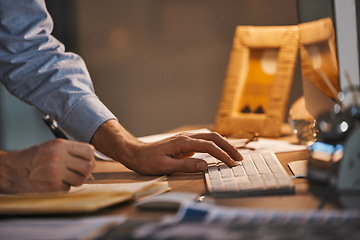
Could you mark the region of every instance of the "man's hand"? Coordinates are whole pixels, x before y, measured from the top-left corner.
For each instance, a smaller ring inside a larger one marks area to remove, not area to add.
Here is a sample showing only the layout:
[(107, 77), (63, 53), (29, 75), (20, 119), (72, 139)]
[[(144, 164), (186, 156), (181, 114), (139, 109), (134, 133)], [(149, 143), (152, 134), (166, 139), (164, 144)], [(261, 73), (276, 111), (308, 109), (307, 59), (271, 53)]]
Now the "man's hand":
[(235, 148), (226, 141), (223, 137), (216, 133), (204, 133), (198, 134), (182, 133), (158, 142), (141, 144), (136, 152), (137, 161), (129, 167), (142, 174), (170, 174), (176, 172), (199, 172), (207, 170), (207, 163), (201, 159), (190, 158), (195, 152), (208, 153), (216, 158), (221, 160), (229, 166), (235, 166), (237, 161), (242, 160), (242, 157)]
[(95, 166), (94, 151), (94, 147), (89, 144), (60, 139), (56, 139), (32, 147), (21, 151), (5, 152), (0, 152), (0, 192), (7, 193), (24, 193), (47, 192), (68, 191), (71, 186), (80, 186), (90, 175)]
[(142, 174), (155, 175), (170, 174), (176, 172), (199, 172), (207, 169), (207, 165), (205, 161), (200, 159), (189, 158), (193, 153), (197, 152), (208, 153), (230, 166), (235, 166), (237, 161), (242, 160), (242, 157), (235, 147), (229, 144), (223, 137), (216, 133), (204, 133), (196, 134), (184, 133), (153, 143), (144, 143), (139, 141), (129, 133), (115, 120), (110, 120), (99, 127), (92, 138), (91, 142), (97, 149), (115, 160), (120, 162), (130, 169)]

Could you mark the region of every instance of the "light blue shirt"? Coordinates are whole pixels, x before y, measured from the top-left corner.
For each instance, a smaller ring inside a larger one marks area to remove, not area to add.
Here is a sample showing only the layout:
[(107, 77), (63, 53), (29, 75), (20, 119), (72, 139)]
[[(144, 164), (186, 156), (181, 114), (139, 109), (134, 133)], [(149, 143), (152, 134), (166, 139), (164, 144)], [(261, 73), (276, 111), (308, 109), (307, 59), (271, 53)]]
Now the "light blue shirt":
[(95, 95), (91, 79), (85, 64), (81, 57), (73, 53), (65, 52), (64, 45), (52, 36), (53, 22), (46, 9), (44, 0), (0, 0), (0, 80), (11, 94), (36, 108), (41, 112), (50, 115), (66, 131), (75, 138), (81, 141), (89, 142), (96, 129), (104, 122), (115, 117)]

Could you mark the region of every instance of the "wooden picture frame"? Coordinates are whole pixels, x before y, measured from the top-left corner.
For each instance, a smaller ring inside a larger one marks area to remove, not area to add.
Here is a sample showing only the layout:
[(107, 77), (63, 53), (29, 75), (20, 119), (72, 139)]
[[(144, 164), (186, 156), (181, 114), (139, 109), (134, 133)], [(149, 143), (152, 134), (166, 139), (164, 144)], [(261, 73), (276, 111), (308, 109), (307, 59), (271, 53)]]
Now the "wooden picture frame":
[(279, 137), (286, 112), (297, 56), (299, 36), (298, 26), (237, 26), (233, 40), (233, 44), (227, 71), (222, 96), (216, 118), (215, 129), (221, 134), (227, 136), (234, 135), (245, 132), (256, 132), (265, 137)]
[[(299, 44), (301, 60), (301, 69), (302, 71), (304, 95), (306, 100), (306, 106), (311, 115), (315, 118), (320, 114), (331, 109), (338, 98), (338, 94), (340, 90), (339, 75), (335, 37), (335, 32), (332, 20), (329, 17), (318, 20), (299, 24)], [(315, 102), (310, 99), (316, 97), (317, 104), (312, 104)]]
[(299, 24), (300, 48), (302, 75), (309, 80), (331, 98), (335, 99), (337, 98), (321, 76), (321, 72), (325, 74), (337, 92), (339, 92), (339, 82), (337, 58), (336, 54), (335, 33), (334, 27), (331, 18), (324, 18), (320, 20)]

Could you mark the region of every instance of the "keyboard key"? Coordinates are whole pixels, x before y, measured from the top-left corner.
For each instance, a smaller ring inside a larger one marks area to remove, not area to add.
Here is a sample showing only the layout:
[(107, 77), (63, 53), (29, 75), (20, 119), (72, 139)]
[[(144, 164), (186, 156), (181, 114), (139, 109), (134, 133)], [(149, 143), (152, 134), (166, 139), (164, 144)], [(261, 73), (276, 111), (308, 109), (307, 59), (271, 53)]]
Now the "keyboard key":
[(247, 175), (258, 175), (258, 173), (254, 165), (249, 156), (246, 156), (242, 162), (243, 165)]
[(233, 181), (234, 182), (225, 183), (224, 186), (224, 190), (229, 191), (238, 191), (237, 184)]
[(232, 178), (234, 177), (232, 172), (231, 168), (230, 168), (226, 166), (223, 166), (219, 168), (221, 174), (223, 178)]
[(238, 186), (238, 188), (240, 191), (243, 190), (247, 190), (251, 189), (251, 184), (248, 177), (246, 176), (242, 177), (238, 177), (236, 178), (236, 182)]
[(221, 180), (221, 175), (217, 168), (211, 168), (209, 169), (208, 170), (208, 171), (211, 181), (218, 180), (222, 181)]
[(269, 153), (263, 153), (262, 155), (271, 171), (274, 173), (281, 172), (281, 173), (285, 171), (281, 165), (277, 160), (273, 154)]
[(270, 173), (270, 171), (263, 159), (261, 155), (252, 154), (252, 155), (249, 156), (252, 158), (252, 159), (257, 169), (260, 174), (265, 173)]
[(250, 175), (249, 178), (253, 189), (262, 189), (264, 185), (263, 186), (263, 182), (262, 180), (259, 176), (255, 175)]
[(265, 184), (269, 189), (269, 187), (272, 188), (276, 188), (278, 185), (276, 180), (273, 176), (272, 174), (268, 173), (264, 174), (261, 174), (261, 177)]
[(235, 177), (239, 177), (246, 176), (246, 175), (245, 171), (241, 165), (236, 165), (238, 166), (232, 167), (232, 170)]

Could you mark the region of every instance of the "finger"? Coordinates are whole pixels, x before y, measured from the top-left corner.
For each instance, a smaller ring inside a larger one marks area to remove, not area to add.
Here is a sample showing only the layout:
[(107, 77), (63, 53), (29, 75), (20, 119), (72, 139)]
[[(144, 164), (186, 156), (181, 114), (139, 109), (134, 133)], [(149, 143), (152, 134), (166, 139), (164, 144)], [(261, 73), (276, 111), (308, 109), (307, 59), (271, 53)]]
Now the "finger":
[(236, 147), (231, 144), (223, 137), (219, 134), (215, 132), (211, 132), (213, 133), (206, 133), (190, 134), (189, 136), (193, 137), (194, 138), (207, 140), (213, 142), (223, 150), (228, 153), (231, 158), (236, 161), (240, 161), (244, 159), (243, 158), (242, 156), (236, 148)]
[(95, 148), (90, 144), (79, 142), (69, 142), (68, 152), (72, 155), (83, 159), (86, 160), (91, 161), (93, 158), (94, 160)]
[(91, 172), (94, 168), (95, 162), (95, 160), (91, 161), (85, 161), (83, 160), (85, 159), (72, 156), (69, 156), (66, 160), (66, 169), (67, 169), (80, 175), (84, 177), (89, 177), (91, 173)]
[(176, 159), (169, 157), (168, 158), (166, 162), (161, 169), (161, 174), (170, 174), (176, 172), (180, 172), (193, 173), (205, 171), (208, 167), (207, 162), (201, 159), (192, 158), (180, 159)]
[(180, 153), (187, 153), (192, 151), (197, 152), (208, 153), (214, 157), (222, 161), (226, 164), (231, 167), (236, 166), (236, 162), (223, 150), (219, 147), (213, 142), (207, 140), (194, 138), (183, 135), (178, 135), (170, 139), (170, 141), (168, 145), (173, 156)]
[(191, 152), (189, 153), (179, 153), (174, 155), (173, 157), (179, 159), (188, 158), (192, 157), (195, 153), (196, 152)]
[(69, 149), (70, 158), (67, 158), (67, 168), (82, 175), (83, 176), (89, 177), (91, 173), (91, 172), (95, 167), (95, 149), (92, 145), (84, 143), (78, 142), (71, 142), (73, 143)]
[(70, 171), (66, 171), (62, 180), (65, 185), (75, 186), (79, 186), (83, 184), (87, 178), (82, 175), (81, 175), (76, 172), (71, 171), (69, 170)]

